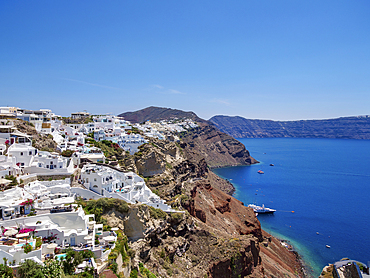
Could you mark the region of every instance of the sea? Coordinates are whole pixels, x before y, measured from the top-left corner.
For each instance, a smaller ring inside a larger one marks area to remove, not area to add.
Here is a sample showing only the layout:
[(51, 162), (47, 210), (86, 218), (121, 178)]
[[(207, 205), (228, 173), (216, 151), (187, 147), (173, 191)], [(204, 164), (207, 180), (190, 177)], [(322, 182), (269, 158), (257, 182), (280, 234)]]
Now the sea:
[[(273, 215), (257, 215), (264, 230), (281, 239), (287, 240), (301, 256), (307, 267), (309, 276), (318, 278), (324, 266), (346, 257), (360, 261), (366, 264), (370, 259), (370, 140), (332, 139), (278, 138), (238, 139), (260, 163), (250, 166), (242, 166), (213, 169), (216, 174), (230, 181), (237, 188), (234, 196), (246, 204), (264, 205), (277, 210)], [(257, 170), (262, 170), (264, 174), (259, 174)]]

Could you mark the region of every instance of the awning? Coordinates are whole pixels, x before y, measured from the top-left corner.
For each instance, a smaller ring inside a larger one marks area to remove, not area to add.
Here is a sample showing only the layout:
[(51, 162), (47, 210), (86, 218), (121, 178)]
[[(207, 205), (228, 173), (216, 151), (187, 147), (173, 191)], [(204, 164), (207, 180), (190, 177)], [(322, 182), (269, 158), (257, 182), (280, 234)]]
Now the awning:
[(49, 249), (54, 249), (59, 246), (55, 243), (50, 243), (52, 244), (48, 244), (47, 247)]
[(103, 237), (103, 240), (110, 242), (111, 241), (115, 241), (116, 239), (116, 237), (112, 236), (105, 236), (107, 237)]
[(13, 229), (7, 229), (4, 234), (6, 236), (12, 236), (17, 234), (19, 232), (17, 230)]
[(27, 233), (18, 234), (17, 233), (16, 238), (20, 238), (27, 237), (30, 235), (28, 231)]

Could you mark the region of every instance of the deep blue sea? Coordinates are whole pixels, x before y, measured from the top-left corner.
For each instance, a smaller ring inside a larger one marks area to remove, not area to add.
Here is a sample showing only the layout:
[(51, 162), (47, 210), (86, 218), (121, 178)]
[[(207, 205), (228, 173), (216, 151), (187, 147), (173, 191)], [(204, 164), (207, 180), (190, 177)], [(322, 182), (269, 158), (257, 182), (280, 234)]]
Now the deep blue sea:
[[(323, 267), (344, 257), (361, 261), (365, 263), (370, 260), (370, 140), (325, 139), (277, 138), (265, 138), (263, 139), (237, 139), (246, 146), (254, 158), (262, 163), (255, 165), (223, 168), (213, 170), (216, 174), (231, 181), (236, 188), (235, 197), (246, 204), (253, 203), (273, 208), (277, 210), (274, 215), (258, 215), (263, 229), (280, 238), (289, 240), (311, 269), (312, 276), (318, 277)], [(257, 174), (259, 169), (264, 170), (264, 174)]]

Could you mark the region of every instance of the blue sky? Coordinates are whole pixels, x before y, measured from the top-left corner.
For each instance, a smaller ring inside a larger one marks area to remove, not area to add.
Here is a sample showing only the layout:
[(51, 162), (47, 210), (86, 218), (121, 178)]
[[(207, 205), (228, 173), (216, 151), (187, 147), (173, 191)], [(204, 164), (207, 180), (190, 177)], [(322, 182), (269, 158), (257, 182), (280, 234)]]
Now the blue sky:
[(370, 1), (296, 1), (272, 0), (210, 1), (174, 0), (142, 1), (86, 1), (20, 1), (0, 1), (0, 82), (1, 106), (15, 106), (32, 109), (48, 108), (64, 116), (74, 112), (86, 110), (92, 113), (118, 113), (144, 108), (152, 105), (193, 111), (205, 119), (217, 114), (242, 116), (248, 118), (288, 120), (331, 118), (343, 116), (369, 114), (370, 94)]

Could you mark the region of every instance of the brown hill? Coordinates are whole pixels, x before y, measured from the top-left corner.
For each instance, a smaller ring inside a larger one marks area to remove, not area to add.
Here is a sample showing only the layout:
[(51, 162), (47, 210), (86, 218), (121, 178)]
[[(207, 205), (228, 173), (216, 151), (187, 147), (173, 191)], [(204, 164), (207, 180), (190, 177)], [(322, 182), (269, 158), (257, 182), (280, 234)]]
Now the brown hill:
[(196, 121), (201, 120), (195, 113), (191, 112), (187, 112), (180, 110), (175, 109), (158, 107), (150, 106), (150, 107), (136, 111), (132, 112), (128, 112), (122, 113), (117, 116), (125, 118), (124, 119), (133, 123), (141, 123), (146, 121), (150, 121), (157, 122), (163, 120), (168, 120), (177, 118), (180, 119), (186, 118), (191, 119)]
[(212, 124), (207, 121), (200, 118), (193, 112), (186, 112), (179, 110), (167, 108), (153, 107), (149, 107), (138, 111), (123, 113), (118, 115), (131, 122), (144, 122), (149, 120), (153, 122), (163, 120), (168, 120), (176, 118), (181, 119), (188, 118), (196, 121), (199, 127), (180, 134), (183, 148), (186, 148), (188, 156), (200, 158), (204, 158), (207, 163), (211, 168), (218, 167), (242, 165), (250, 165), (258, 162), (254, 159), (241, 143), (232, 137), (220, 131)]

